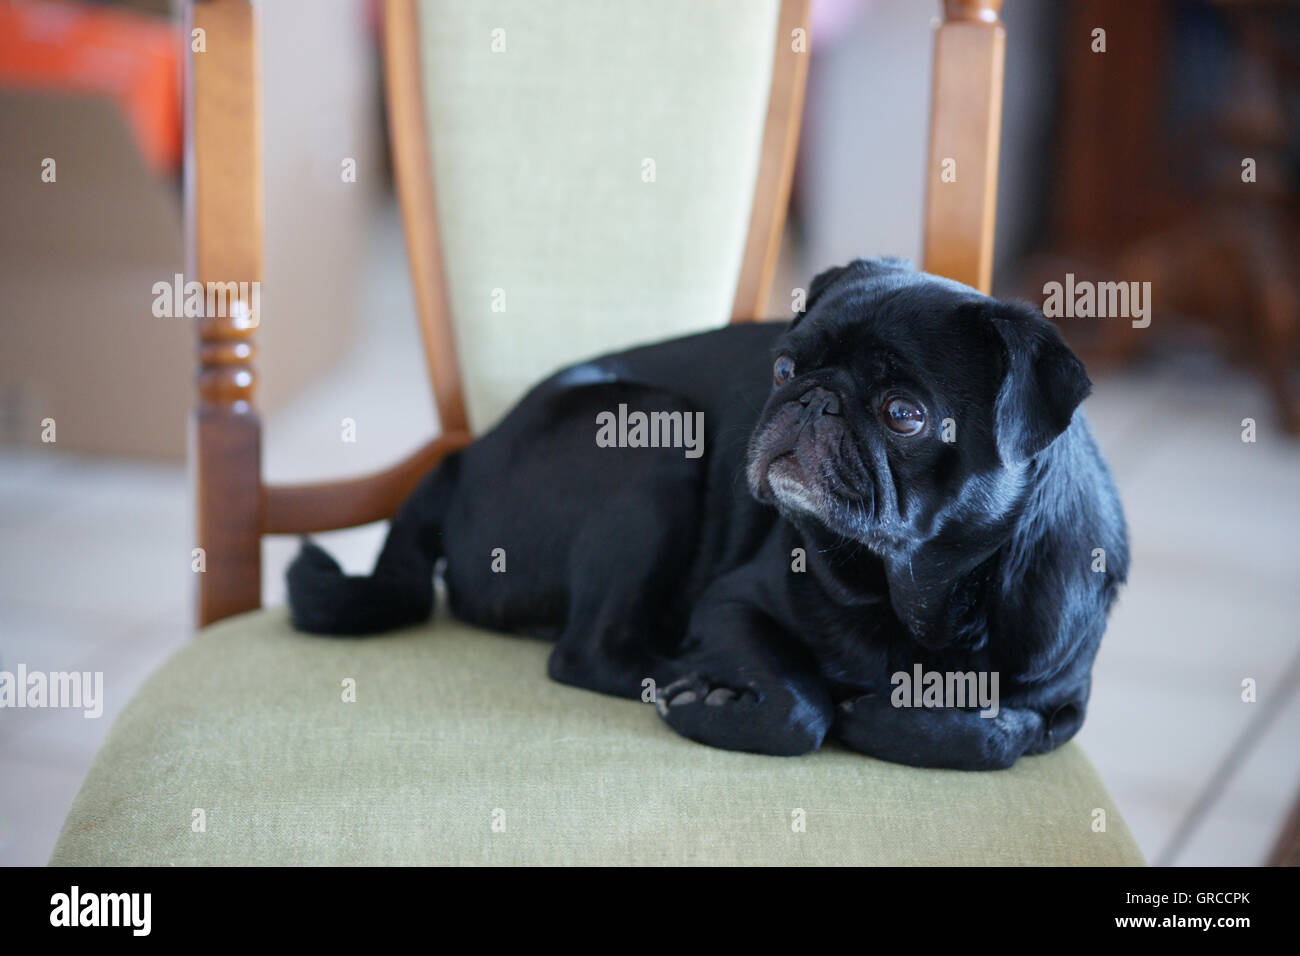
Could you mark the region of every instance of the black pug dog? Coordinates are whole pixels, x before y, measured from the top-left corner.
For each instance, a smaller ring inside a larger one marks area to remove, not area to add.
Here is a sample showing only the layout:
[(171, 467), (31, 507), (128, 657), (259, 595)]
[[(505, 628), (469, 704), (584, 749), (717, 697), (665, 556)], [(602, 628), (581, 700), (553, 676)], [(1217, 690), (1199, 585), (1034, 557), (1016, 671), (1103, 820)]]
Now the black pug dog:
[[(677, 733), (717, 747), (788, 756), (816, 751), (828, 734), (864, 754), (912, 765), (968, 769), (996, 769), (1061, 745), (1082, 726), (1092, 664), (1128, 560), (1126, 529), (1116, 489), (1078, 406), (1091, 387), (1082, 364), (1039, 312), (912, 269), (900, 260), (859, 260), (816, 277), (803, 315), (789, 325), (746, 323), (607, 356), (562, 370), (537, 386), (489, 433), (430, 473), (396, 516), (371, 577), (348, 577), (322, 549), (307, 541), (287, 573), (293, 623), (311, 633), (368, 634), (427, 619), (434, 605), (434, 564), (443, 557), (451, 613), (469, 625), (555, 639), (548, 670), (557, 681), (609, 694), (655, 700), (659, 714)], [(974, 699), (975, 679), (996, 698)]]

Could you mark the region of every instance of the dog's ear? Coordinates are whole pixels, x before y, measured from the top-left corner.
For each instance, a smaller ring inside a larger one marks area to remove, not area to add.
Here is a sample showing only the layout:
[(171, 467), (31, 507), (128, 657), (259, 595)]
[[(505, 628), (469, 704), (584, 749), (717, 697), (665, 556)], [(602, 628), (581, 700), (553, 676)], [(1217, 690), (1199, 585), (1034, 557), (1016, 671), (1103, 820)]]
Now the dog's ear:
[(809, 288), (804, 310), (796, 316), (792, 323), (791, 328), (797, 325), (828, 289), (834, 286), (843, 278), (850, 275), (865, 279), (887, 271), (909, 271), (912, 267), (908, 261), (900, 258), (887, 257), (871, 259), (856, 259), (842, 266), (831, 267), (818, 274), (813, 280)]
[(1005, 465), (1025, 461), (1037, 455), (1069, 426), (1075, 410), (1092, 389), (1083, 364), (1063, 340), (1055, 326), (1026, 304), (996, 302), (987, 307), (989, 319), (996, 333), (1001, 348), (1003, 375), (995, 402), (994, 429), (999, 456)]
[(804, 314), (821, 298), (824, 293), (842, 277), (855, 267), (856, 263), (862, 260), (857, 260), (845, 265), (828, 268), (814, 277), (809, 289)]

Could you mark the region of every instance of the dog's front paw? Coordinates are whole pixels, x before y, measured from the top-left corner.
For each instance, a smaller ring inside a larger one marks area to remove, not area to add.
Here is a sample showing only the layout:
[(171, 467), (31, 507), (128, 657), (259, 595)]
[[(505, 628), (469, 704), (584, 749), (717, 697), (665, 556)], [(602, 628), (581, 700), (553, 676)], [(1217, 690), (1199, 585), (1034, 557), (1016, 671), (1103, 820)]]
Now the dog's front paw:
[(661, 717), (677, 732), (695, 741), (719, 748), (785, 756), (793, 756), (816, 751), (823, 741), (829, 722), (822, 708), (814, 706), (790, 686), (762, 687), (754, 682), (722, 682), (697, 673), (692, 673), (668, 685), (656, 695), (656, 708)]
[(866, 694), (840, 703), (836, 706), (834, 733), (838, 740), (849, 748), (880, 759), (915, 766), (965, 770), (992, 770), (1010, 767), (1032, 742), (1038, 740), (1043, 726), (1042, 718), (1032, 710), (1004, 707), (994, 716), (984, 717), (978, 709), (953, 707), (915, 708), (895, 706), (889, 694)]

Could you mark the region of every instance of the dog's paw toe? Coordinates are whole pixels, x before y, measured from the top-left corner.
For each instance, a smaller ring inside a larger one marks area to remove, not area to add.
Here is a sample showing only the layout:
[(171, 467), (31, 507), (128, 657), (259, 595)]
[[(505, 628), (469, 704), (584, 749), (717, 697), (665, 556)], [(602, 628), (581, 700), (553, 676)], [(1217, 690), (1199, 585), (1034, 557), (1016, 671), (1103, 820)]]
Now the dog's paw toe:
[(709, 692), (705, 699), (705, 704), (709, 706), (720, 706), (725, 704), (734, 699), (738, 696), (736, 692), (730, 688), (726, 687), (717, 687)]
[(667, 716), (670, 708), (686, 706), (697, 701), (700, 697), (708, 692), (703, 679), (698, 675), (693, 674), (670, 683), (662, 689), (656, 697), (656, 708), (661, 716)]
[(661, 716), (667, 716), (672, 709), (687, 707), (702, 701), (706, 706), (717, 707), (739, 700), (744, 695), (753, 691), (735, 689), (731, 687), (715, 683), (700, 674), (691, 674), (666, 686), (656, 697), (656, 707)]
[(828, 719), (820, 717), (810, 708), (796, 707), (793, 700), (769, 687), (762, 692), (756, 684), (724, 683), (698, 673), (693, 673), (666, 686), (656, 697), (656, 707), (660, 716), (677, 732), (691, 739), (721, 748), (784, 755), (792, 755), (810, 752), (820, 746)]

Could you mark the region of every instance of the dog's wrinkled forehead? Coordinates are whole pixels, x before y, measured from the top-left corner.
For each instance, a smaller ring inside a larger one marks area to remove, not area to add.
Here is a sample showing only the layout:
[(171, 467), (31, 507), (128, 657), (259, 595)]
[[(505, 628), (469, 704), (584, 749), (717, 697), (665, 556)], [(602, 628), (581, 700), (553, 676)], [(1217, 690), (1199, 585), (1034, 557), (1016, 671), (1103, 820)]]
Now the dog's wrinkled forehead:
[(797, 373), (827, 374), (826, 369), (841, 370), (835, 381), (870, 394), (889, 387), (916, 388), (918, 398), (957, 408), (973, 408), (976, 421), (990, 416), (999, 459), (1005, 464), (1020, 464), (1044, 449), (1070, 424), (1074, 411), (1092, 389), (1084, 367), (1051, 323), (1029, 305), (991, 299), (971, 287), (912, 269), (901, 259), (858, 260), (822, 273), (812, 282), (805, 311), (776, 343), (776, 350), (789, 353)]
[(922, 365), (936, 360), (949, 361), (956, 354), (984, 353), (988, 338), (969, 321), (967, 310), (988, 300), (977, 291), (965, 285), (916, 271), (903, 259), (860, 260), (822, 272), (811, 285), (804, 313), (789, 328), (787, 342), (797, 346), (833, 348), (841, 354), (859, 345), (885, 346)]

